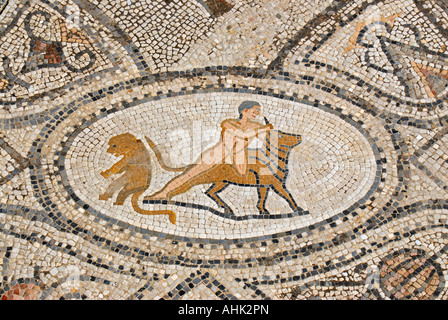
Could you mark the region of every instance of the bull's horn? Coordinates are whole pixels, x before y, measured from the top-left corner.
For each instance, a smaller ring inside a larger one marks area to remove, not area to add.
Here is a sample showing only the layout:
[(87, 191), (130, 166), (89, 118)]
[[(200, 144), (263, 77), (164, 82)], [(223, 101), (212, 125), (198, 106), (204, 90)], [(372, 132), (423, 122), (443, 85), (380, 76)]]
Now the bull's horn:
[(265, 124), (269, 124), (270, 123), (268, 119), (265, 117), (264, 116)]

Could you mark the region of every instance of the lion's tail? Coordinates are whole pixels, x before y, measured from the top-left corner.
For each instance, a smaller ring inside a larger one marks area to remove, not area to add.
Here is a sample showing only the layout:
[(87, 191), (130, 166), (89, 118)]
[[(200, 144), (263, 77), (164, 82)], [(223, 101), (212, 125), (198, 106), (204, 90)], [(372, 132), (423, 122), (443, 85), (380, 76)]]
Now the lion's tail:
[(149, 138), (145, 136), (146, 141), (154, 152), (159, 163), (163, 169), (167, 171), (178, 172), (182, 172), (191, 167), (191, 165), (190, 165), (183, 167), (177, 168), (173, 168), (167, 165), (166, 164), (163, 159), (161, 153), (155, 143)]
[(139, 196), (144, 192), (137, 192), (132, 195), (131, 201), (133, 209), (138, 213), (146, 215), (168, 215), (169, 217), (169, 221), (173, 224), (175, 224), (176, 220), (176, 213), (170, 210), (153, 210), (153, 211), (141, 209), (138, 204), (138, 200)]

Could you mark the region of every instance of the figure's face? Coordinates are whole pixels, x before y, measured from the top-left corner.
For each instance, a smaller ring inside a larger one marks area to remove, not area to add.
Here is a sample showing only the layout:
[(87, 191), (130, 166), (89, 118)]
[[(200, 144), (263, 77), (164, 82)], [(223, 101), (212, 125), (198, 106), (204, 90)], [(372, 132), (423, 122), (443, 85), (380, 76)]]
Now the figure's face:
[(247, 119), (253, 120), (258, 116), (261, 114), (261, 106), (257, 105), (257, 106), (252, 107), (254, 108), (244, 110), (243, 113)]

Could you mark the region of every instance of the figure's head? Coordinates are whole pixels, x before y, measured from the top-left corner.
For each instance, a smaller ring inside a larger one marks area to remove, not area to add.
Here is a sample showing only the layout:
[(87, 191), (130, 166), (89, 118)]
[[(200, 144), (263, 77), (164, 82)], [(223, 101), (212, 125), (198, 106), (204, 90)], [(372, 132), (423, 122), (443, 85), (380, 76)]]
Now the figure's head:
[(112, 137), (109, 141), (109, 147), (107, 151), (109, 153), (113, 154), (118, 157), (122, 155), (124, 155), (129, 152), (135, 150), (137, 144), (137, 140), (135, 136), (129, 133), (125, 133)]
[(259, 103), (255, 101), (243, 101), (238, 108), (239, 115), (239, 119), (243, 119), (244, 118), (252, 120), (256, 118), (256, 116), (260, 115), (260, 111), (261, 107), (260, 103)]

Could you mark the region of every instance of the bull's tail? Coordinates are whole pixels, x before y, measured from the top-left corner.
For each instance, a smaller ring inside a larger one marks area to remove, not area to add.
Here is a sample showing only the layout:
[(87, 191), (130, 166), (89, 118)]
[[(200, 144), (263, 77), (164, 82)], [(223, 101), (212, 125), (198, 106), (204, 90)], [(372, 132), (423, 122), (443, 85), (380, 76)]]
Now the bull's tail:
[(176, 220), (176, 213), (170, 210), (155, 210), (151, 211), (149, 210), (145, 210), (139, 207), (138, 202), (138, 200), (139, 196), (144, 192), (137, 192), (132, 195), (131, 201), (133, 209), (138, 213), (146, 215), (168, 215), (169, 217), (169, 221), (173, 224), (175, 224)]
[(186, 166), (184, 167), (174, 168), (167, 165), (166, 164), (163, 159), (161, 153), (155, 143), (149, 138), (145, 136), (146, 141), (154, 152), (159, 163), (162, 168), (167, 171), (176, 172), (182, 172), (191, 167), (191, 165)]

